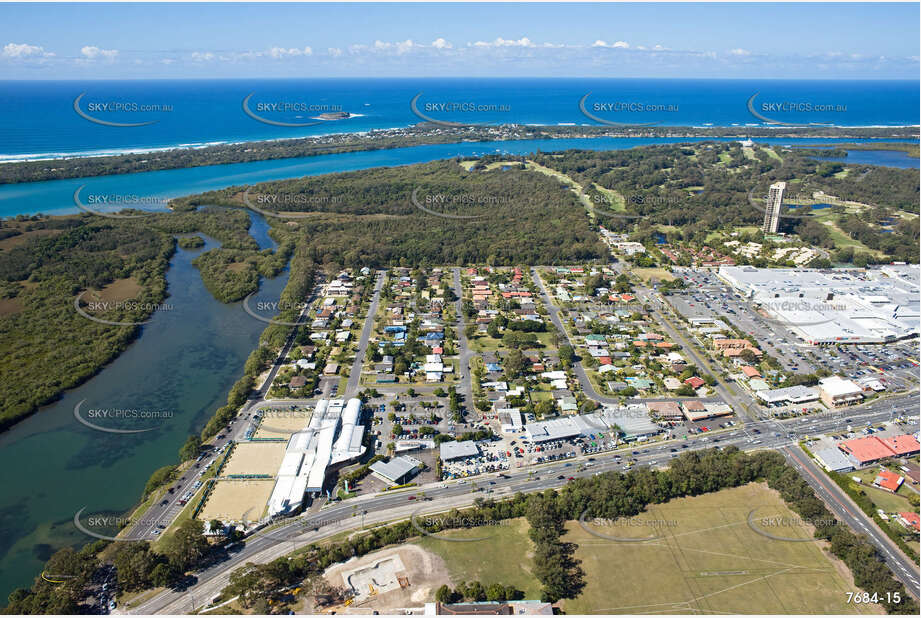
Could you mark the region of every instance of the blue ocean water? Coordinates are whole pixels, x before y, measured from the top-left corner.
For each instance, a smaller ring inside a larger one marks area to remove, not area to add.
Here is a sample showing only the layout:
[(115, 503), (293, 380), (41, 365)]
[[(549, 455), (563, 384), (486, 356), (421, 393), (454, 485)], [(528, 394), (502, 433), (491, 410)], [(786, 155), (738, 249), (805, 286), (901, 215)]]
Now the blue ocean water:
[[(578, 79), (521, 78), (517, 79), (361, 79), (78, 81), (0, 81), (0, 161), (77, 154), (93, 154), (340, 133), (409, 126), (424, 120), (411, 109), (411, 101), (418, 95), (416, 107), (420, 114), (441, 121), (484, 124), (600, 125), (604, 122), (704, 126), (769, 126), (749, 110), (749, 102), (758, 115), (777, 121), (797, 124), (826, 123), (843, 126), (919, 125), (919, 81), (845, 81)], [(153, 123), (142, 126), (110, 126), (91, 122), (75, 110), (75, 99), (82, 95), (76, 106), (85, 115), (109, 123)], [(268, 124), (245, 114), (242, 103), (251, 94), (248, 105), (253, 114), (271, 122), (312, 125), (296, 127)], [(352, 116), (338, 120), (320, 119), (319, 113), (345, 111)]]

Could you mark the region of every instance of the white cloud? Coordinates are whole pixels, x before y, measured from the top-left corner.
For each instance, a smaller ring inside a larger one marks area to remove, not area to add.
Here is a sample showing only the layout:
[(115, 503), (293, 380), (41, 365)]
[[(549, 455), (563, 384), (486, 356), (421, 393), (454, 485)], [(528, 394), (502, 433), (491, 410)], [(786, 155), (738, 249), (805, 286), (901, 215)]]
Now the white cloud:
[(735, 56), (747, 56), (751, 55), (751, 52), (745, 49), (741, 48), (735, 48), (730, 51), (730, 55), (731, 54)]
[(452, 44), (443, 38), (438, 38), (430, 44), (437, 49), (450, 49), (454, 46)]
[(210, 52), (193, 52), (191, 56), (192, 60), (197, 62), (210, 61), (214, 60), (216, 57), (214, 53)]
[(118, 50), (110, 50), (102, 49), (96, 46), (85, 46), (81, 48), (81, 53), (86, 59), (93, 60), (99, 58), (110, 60), (115, 59), (118, 55)]
[(20, 44), (14, 43), (8, 43), (3, 48), (1, 55), (6, 58), (15, 58), (17, 59), (35, 57), (53, 57), (55, 53), (45, 52), (43, 47), (24, 43)]
[(527, 37), (523, 37), (517, 40), (508, 40), (500, 37), (491, 42), (479, 41), (471, 44), (476, 47), (535, 47), (534, 43)]
[(306, 46), (302, 49), (292, 48), (272, 47), (268, 52), (268, 55), (276, 59), (288, 57), (311, 56), (313, 52), (311, 47)]
[[(424, 46), (414, 43), (410, 38), (405, 41), (400, 41), (395, 43), (376, 40), (373, 45), (373, 50), (378, 51), (394, 51), (398, 54), (403, 54), (415, 48), (423, 47)], [(354, 45), (350, 47), (350, 51), (359, 51), (367, 48), (366, 46), (362, 45)]]
[(337, 48), (332, 47), (327, 49), (328, 56), (329, 55), (333, 57), (338, 57), (342, 55), (342, 50), (339, 48)]
[(618, 48), (622, 49), (626, 49), (630, 47), (629, 43), (622, 41), (617, 41), (612, 44), (608, 44), (605, 40), (596, 40), (592, 45), (592, 47)]

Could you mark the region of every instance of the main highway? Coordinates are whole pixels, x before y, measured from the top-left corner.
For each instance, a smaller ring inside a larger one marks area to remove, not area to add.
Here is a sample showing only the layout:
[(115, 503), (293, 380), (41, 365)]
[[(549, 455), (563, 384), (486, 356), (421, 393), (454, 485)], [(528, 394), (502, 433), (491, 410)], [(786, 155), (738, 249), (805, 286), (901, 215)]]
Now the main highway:
[(408, 519), (414, 514), (433, 514), (472, 504), (476, 498), (500, 499), (518, 492), (534, 492), (562, 486), (566, 481), (557, 477), (583, 477), (607, 471), (622, 470), (628, 460), (635, 459), (634, 465), (665, 466), (671, 458), (686, 450), (732, 445), (744, 450), (778, 450), (804, 475), (833, 513), (856, 531), (866, 535), (882, 554), (896, 575), (914, 595), (918, 592), (918, 566), (899, 552), (869, 518), (853, 505), (838, 487), (811, 463), (797, 444), (803, 437), (845, 430), (848, 425), (878, 424), (902, 416), (916, 416), (918, 411), (917, 393), (878, 401), (832, 415), (828, 414), (784, 420), (753, 421), (742, 427), (711, 433), (704, 438), (628, 446), (588, 458), (582, 457), (514, 470), (501, 477), (489, 476), (463, 481), (438, 482), (402, 491), (365, 495), (315, 509), (277, 525), (260, 531), (248, 538), (243, 548), (224, 561), (196, 574), (196, 582), (183, 591), (167, 590), (130, 608), (132, 614), (184, 614), (208, 606), (228, 583), (231, 572), (249, 562), (266, 563), (307, 545), (347, 531), (355, 531), (378, 524)]

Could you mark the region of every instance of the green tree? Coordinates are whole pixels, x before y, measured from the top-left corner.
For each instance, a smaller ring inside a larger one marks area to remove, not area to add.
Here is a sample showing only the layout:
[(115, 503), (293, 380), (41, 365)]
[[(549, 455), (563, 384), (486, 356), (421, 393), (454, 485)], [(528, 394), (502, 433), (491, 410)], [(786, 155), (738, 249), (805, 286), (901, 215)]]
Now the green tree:
[(186, 461), (194, 459), (199, 455), (201, 451), (202, 441), (200, 435), (190, 435), (179, 451), (179, 456), (181, 461)]
[(437, 590), (435, 596), (436, 601), (446, 604), (452, 602), (453, 592), (447, 585), (441, 585)]
[(526, 360), (522, 352), (517, 348), (515, 349), (511, 349), (503, 362), (503, 369), (505, 377), (509, 380), (513, 380), (519, 377), (526, 367)]

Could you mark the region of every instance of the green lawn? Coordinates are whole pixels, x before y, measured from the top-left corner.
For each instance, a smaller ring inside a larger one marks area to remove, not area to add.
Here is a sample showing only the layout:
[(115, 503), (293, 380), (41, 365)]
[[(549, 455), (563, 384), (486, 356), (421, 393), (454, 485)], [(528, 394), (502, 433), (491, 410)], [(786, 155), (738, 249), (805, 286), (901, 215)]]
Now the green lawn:
[(437, 535), (451, 539), (468, 539), (488, 537), (482, 541), (454, 542), (426, 536), (414, 543), (420, 547), (437, 554), (445, 561), (453, 583), (457, 585), (463, 581), (478, 581), (487, 586), (494, 583), (513, 586), (524, 591), (526, 599), (539, 599), (541, 586), (531, 573), (531, 554), (532, 544), (527, 535), (528, 525), (524, 518), (504, 521), (499, 525), (476, 528), (445, 531)]
[(488, 351), (497, 351), (501, 346), (501, 340), (492, 338), (488, 335), (485, 334), (481, 335), (476, 335), (468, 341), (475, 352), (480, 353)]
[[(896, 494), (872, 486), (872, 483), (880, 471), (881, 467), (874, 467), (848, 474), (847, 478), (855, 476), (861, 479), (864, 484), (858, 485), (852, 482), (853, 487), (857, 490), (863, 490), (875, 505), (887, 513), (903, 511), (916, 510), (908, 500), (908, 496), (912, 493), (904, 484)], [(905, 475), (896, 469), (893, 471), (901, 476)]]

